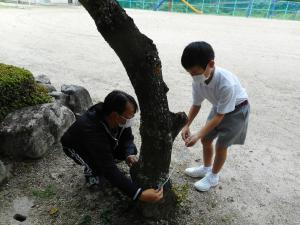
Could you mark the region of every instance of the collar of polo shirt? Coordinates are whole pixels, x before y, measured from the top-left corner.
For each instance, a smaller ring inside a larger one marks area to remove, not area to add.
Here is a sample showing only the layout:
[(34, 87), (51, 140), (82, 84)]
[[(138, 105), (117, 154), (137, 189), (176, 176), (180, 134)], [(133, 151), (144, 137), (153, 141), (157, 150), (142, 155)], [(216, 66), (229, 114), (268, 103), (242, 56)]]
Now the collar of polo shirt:
[(211, 86), (213, 82), (215, 79), (213, 79), (215, 76), (216, 68), (214, 68), (208, 79), (201, 81), (208, 86)]

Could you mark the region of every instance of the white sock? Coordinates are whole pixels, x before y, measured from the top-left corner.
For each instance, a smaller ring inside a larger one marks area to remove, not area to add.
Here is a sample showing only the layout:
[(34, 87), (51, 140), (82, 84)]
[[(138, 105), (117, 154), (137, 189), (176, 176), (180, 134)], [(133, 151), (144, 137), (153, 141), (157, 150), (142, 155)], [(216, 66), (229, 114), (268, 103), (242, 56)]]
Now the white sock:
[(219, 176), (218, 173), (215, 173), (211, 172), (211, 176), (214, 178), (217, 178)]
[(207, 171), (209, 171), (213, 168), (211, 166), (207, 167), (204, 166), (204, 169)]

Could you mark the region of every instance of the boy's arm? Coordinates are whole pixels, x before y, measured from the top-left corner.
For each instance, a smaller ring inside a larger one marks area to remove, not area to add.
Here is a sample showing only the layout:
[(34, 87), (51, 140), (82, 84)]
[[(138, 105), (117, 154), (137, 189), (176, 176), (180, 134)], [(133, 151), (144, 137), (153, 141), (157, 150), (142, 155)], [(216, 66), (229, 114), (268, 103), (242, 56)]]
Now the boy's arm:
[(196, 117), (200, 110), (201, 106), (202, 105), (196, 106), (198, 105), (192, 105), (189, 111), (188, 118), (188, 122), (184, 127), (181, 134), (182, 134), (183, 141), (184, 140), (190, 136), (190, 132), (189, 127), (192, 123), (195, 117)]
[(196, 117), (200, 110), (201, 106), (193, 105), (192, 105), (189, 111), (188, 118), (188, 123), (184, 126), (189, 127), (191, 125), (195, 117)]
[(220, 124), (223, 119), (225, 115), (226, 114), (217, 114), (212, 120), (208, 121), (204, 127), (197, 133), (198, 137), (198, 139), (202, 139), (204, 137), (209, 133), (216, 127)]
[(210, 132), (217, 126), (220, 124), (223, 119), (225, 115), (223, 114), (217, 114), (213, 119), (206, 123), (206, 125), (198, 132), (194, 135), (190, 137), (186, 140), (186, 146), (189, 147), (193, 146), (198, 140), (203, 138), (204, 137)]

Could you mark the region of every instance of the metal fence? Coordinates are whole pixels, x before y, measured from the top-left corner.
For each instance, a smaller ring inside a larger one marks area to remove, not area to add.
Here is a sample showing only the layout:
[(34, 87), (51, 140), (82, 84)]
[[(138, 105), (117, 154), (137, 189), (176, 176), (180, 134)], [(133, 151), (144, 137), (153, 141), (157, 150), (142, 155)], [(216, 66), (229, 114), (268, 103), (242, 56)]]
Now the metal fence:
[[(296, 20), (300, 20), (300, 2), (283, 1), (271, 0), (187, 0), (188, 3), (198, 10), (206, 14), (228, 15), (235, 16), (258, 17), (272, 18), (283, 19)], [(181, 0), (122, 0), (118, 0), (122, 7), (129, 8), (151, 10), (167, 11), (189, 13), (194, 13), (194, 11), (186, 4)]]
[[(204, 14), (211, 14), (235, 16), (258, 17), (282, 19), (295, 20), (300, 20), (300, 2), (269, 0), (117, 0), (123, 8), (128, 8), (150, 10), (169, 11), (174, 12), (193, 13), (201, 11)], [(29, 5), (33, 4), (44, 5), (67, 4), (79, 5), (78, 0), (0, 0), (0, 3), (13, 3), (16, 5)]]

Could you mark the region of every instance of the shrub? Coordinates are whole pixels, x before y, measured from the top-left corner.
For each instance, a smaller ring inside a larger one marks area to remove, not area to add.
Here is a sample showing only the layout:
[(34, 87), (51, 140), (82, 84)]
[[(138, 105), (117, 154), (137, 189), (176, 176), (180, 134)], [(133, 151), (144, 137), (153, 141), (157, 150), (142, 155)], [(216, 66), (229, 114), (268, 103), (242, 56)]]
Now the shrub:
[(0, 122), (4, 119), (6, 115), (13, 111), (27, 106), (31, 106), (46, 103), (51, 102), (51, 98), (48, 94), (47, 90), (43, 87), (35, 82), (34, 78), (31, 72), (25, 69), (20, 68), (10, 65), (0, 64)]

